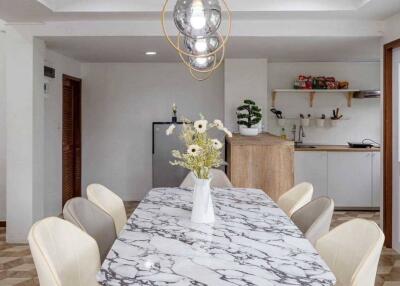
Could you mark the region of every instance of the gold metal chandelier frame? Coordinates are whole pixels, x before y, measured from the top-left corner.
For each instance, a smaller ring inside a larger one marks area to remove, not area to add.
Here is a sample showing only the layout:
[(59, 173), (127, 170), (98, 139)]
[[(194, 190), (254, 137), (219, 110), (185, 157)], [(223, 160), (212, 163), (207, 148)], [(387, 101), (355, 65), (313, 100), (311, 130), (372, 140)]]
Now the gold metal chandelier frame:
[[(182, 36), (181, 32), (179, 30), (176, 43), (175, 43), (168, 34), (165, 23), (166, 16), (167, 10), (167, 6), (170, 0), (165, 0), (162, 11), (161, 16), (161, 21), (163, 32), (166, 38), (169, 43), (178, 53), (181, 59), (185, 65), (189, 70), (192, 77), (199, 81), (203, 81), (209, 78), (213, 73), (217, 69), (221, 66), (225, 57), (225, 47), (227, 43), (231, 33), (232, 27), (231, 12), (225, 0), (220, 0), (223, 4), (226, 10), (227, 16), (228, 28), (227, 33), (225, 37), (222, 36), (220, 32), (217, 33), (220, 41), (220, 44), (218, 48), (212, 52), (202, 55), (194, 55), (180, 48), (180, 43)], [(200, 58), (204, 58), (212, 56), (215, 57), (213, 66), (209, 68), (204, 70), (200, 70), (193, 67), (185, 57)], [(218, 54), (220, 54), (219, 60), (218, 58)]]

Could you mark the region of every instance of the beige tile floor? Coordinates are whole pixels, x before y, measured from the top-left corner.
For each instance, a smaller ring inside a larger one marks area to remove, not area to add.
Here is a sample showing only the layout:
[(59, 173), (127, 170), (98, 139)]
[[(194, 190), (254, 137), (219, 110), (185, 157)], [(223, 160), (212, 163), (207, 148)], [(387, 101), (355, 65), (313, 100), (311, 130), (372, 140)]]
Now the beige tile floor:
[[(9, 286), (13, 285), (24, 286), (35, 286), (39, 285), (34, 265), (29, 249), (28, 245), (21, 245), (9, 244), (5, 242), (5, 228), (0, 228), (0, 286)], [(379, 265), (376, 286), (400, 286), (400, 255), (392, 250), (384, 248)], [(355, 217), (363, 218), (373, 220), (379, 223), (379, 213), (373, 212), (336, 212), (333, 220), (332, 225), (336, 226)], [(127, 214), (130, 215), (138, 204), (136, 202), (126, 203)]]

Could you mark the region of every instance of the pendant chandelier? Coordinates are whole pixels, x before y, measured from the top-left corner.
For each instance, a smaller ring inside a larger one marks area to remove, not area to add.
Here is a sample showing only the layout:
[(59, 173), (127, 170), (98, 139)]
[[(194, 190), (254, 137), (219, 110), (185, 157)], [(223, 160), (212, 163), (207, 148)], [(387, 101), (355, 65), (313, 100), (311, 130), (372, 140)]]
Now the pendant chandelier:
[[(173, 12), (173, 19), (178, 35), (175, 42), (168, 34), (166, 28), (166, 11), (169, 0), (165, 0), (161, 18), (163, 31), (169, 43), (175, 48), (183, 62), (189, 70), (193, 78), (200, 81), (208, 79), (216, 69), (220, 67), (223, 62), (225, 55), (225, 49), (231, 30), (231, 14), (228, 6), (225, 0), (177, 0)], [(221, 25), (223, 21), (223, 12), (220, 3), (221, 2), (227, 13), (227, 32), (225, 37), (221, 32)]]

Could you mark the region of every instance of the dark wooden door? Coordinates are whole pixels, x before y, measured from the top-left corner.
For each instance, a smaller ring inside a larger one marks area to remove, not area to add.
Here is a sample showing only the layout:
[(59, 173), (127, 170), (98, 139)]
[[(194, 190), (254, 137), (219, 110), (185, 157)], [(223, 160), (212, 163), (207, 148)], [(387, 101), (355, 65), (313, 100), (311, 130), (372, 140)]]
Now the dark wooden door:
[(63, 187), (62, 200), (63, 206), (70, 198), (81, 196), (81, 80), (69, 76), (63, 75), (63, 115), (62, 150), (62, 162), (63, 166), (62, 175), (62, 181)]

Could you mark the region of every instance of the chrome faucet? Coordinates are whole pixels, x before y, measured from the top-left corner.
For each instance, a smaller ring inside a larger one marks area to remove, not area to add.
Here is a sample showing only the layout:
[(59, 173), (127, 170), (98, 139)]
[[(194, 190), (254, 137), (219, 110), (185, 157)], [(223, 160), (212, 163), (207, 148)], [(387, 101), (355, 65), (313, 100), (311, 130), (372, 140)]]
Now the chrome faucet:
[(298, 140), (297, 142), (298, 144), (302, 144), (303, 142), (303, 138), (305, 138), (306, 137), (303, 126), (300, 123), (299, 134)]
[(305, 138), (306, 137), (304, 129), (302, 125), (300, 123), (299, 127), (298, 140), (296, 141), (297, 126), (295, 125), (293, 125), (292, 129), (293, 139), (295, 142), (295, 144), (302, 144), (303, 142), (303, 138)]

